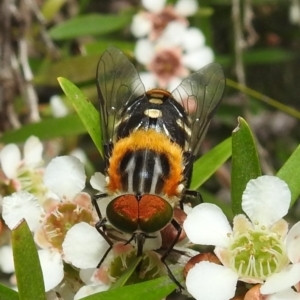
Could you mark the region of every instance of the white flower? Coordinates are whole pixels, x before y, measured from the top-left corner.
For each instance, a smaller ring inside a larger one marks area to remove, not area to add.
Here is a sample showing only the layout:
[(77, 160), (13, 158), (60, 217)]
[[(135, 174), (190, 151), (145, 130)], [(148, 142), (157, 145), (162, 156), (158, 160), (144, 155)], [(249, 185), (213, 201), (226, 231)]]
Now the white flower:
[(43, 146), (39, 139), (34, 136), (30, 136), (26, 141), (24, 145), (23, 154), (23, 159), (21, 156), (21, 152), (16, 144), (9, 144), (4, 147), (3, 148), (0, 153), (0, 162), (2, 170), (6, 178), (5, 184), (10, 185), (16, 191), (25, 190), (33, 193), (36, 195), (43, 195), (46, 193), (46, 189), (42, 183), (43, 170), (41, 167), (43, 162), (42, 157), (43, 150)]
[(4, 173), (9, 179), (13, 179), (17, 176), (18, 170), (23, 164), (30, 167), (34, 167), (38, 166), (42, 162), (42, 158), (43, 146), (39, 139), (36, 137), (32, 136), (27, 139), (24, 145), (24, 157), (25, 158), (21, 159), (21, 152), (16, 144), (9, 144), (4, 147), (3, 148), (0, 153), (0, 160), (2, 169)]
[(205, 45), (205, 39), (203, 34), (198, 28), (188, 28), (177, 22), (170, 22), (160, 38), (155, 44), (148, 39), (141, 39), (137, 41), (135, 49), (135, 54), (137, 61), (145, 65), (146, 69), (150, 72), (144, 72), (140, 73), (141, 78), (147, 89), (156, 87), (158, 85), (163, 88), (167, 88), (171, 91), (178, 86), (182, 79), (189, 75), (190, 70), (195, 71), (214, 61), (214, 55), (212, 49)]
[[(235, 286), (238, 280), (250, 283), (262, 283), (261, 292), (265, 294), (270, 294), (282, 291), (300, 281), (300, 263), (291, 257), (295, 250), (292, 242), (285, 243), (285, 239), (295, 241), (295, 237), (300, 233), (300, 226), (291, 229), (287, 236), (287, 223), (281, 218), (286, 215), (290, 204), (291, 196), (288, 186), (285, 182), (274, 176), (262, 176), (254, 180), (250, 180), (244, 192), (242, 200), (242, 207), (250, 221), (243, 215), (239, 215), (234, 218), (232, 229), (220, 208), (215, 205), (206, 203), (196, 206), (187, 217), (183, 226), (189, 239), (194, 243), (206, 245), (216, 245), (215, 253), (224, 266), (212, 267), (212, 263), (200, 262), (193, 267), (193, 272), (188, 274), (186, 282), (187, 288), (196, 299), (221, 299), (209, 295), (208, 290), (196, 289), (195, 286), (209, 284), (215, 278), (220, 278), (221, 274), (220, 270), (230, 270), (232, 275), (222, 277), (222, 285), (215, 284), (212, 288), (216, 294), (218, 289), (218, 295), (225, 295), (222, 299), (226, 300), (234, 296)], [(209, 272), (203, 273), (204, 268), (209, 268)], [(215, 282), (220, 282), (216, 279)]]
[(186, 27), (188, 24), (186, 17), (195, 14), (198, 8), (198, 3), (194, 0), (180, 0), (173, 6), (165, 6), (165, 0), (142, 0), (142, 5), (149, 11), (147, 12), (142, 11), (133, 17), (133, 21), (131, 25), (131, 31), (134, 36), (139, 38), (144, 37), (148, 35), (151, 40), (156, 40), (161, 34), (168, 25), (171, 22), (175, 21), (184, 24)]
[[(55, 194), (55, 198), (49, 199), (41, 205), (36, 197), (29, 193), (22, 191), (14, 194), (3, 199), (3, 217), (8, 226), (13, 229), (23, 218), (27, 220), (30, 228), (33, 232), (35, 241), (42, 249), (39, 253), (46, 289), (55, 287), (62, 279), (64, 274), (63, 269), (63, 259), (65, 259), (62, 247), (66, 234), (75, 224), (83, 222), (88, 226), (96, 224), (96, 216), (92, 209), (92, 205), (90, 197), (88, 194), (81, 192), (85, 185), (86, 178), (83, 165), (76, 157), (66, 156), (54, 158), (45, 169), (44, 180), (46, 186)], [(72, 250), (79, 249), (79, 245), (88, 246), (73, 236), (78, 244)], [(96, 236), (102, 238), (98, 232)]]

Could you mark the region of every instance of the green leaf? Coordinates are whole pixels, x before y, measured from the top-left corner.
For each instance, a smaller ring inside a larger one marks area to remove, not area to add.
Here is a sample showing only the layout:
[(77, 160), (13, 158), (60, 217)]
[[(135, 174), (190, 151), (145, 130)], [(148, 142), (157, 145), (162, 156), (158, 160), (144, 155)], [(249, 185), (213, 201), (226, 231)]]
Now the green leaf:
[(51, 139), (57, 137), (67, 136), (80, 134), (86, 132), (86, 130), (80, 119), (77, 115), (70, 115), (65, 117), (43, 120), (37, 123), (32, 123), (24, 126), (19, 129), (5, 132), (0, 138), (0, 142), (5, 144), (10, 143), (16, 143), (23, 142), (29, 137), (33, 135), (38, 137), (42, 140)]
[(93, 105), (85, 96), (80, 89), (76, 87), (73, 83), (66, 79), (59, 76), (58, 81), (65, 94), (69, 98), (88, 132), (97, 148), (102, 156), (103, 158), (103, 152), (100, 127), (100, 120), (98, 112)]
[(58, 25), (53, 27), (49, 32), (50, 37), (56, 40), (68, 39), (72, 39), (88, 35), (102, 35), (110, 33), (121, 29), (130, 24), (132, 18), (131, 14), (125, 13), (127, 14), (92, 14), (79, 16), (68, 20)]
[(19, 297), (18, 292), (15, 291), (9, 288), (8, 287), (1, 284), (0, 285), (0, 299), (3, 300), (19, 300)]
[[(285, 49), (275, 48), (263, 48), (261, 49), (251, 49), (251, 51), (247, 51), (243, 53), (243, 63), (246, 65), (252, 65), (257, 64), (270, 65), (270, 64), (286, 62), (293, 60), (298, 55), (294, 52)], [(219, 55), (215, 58), (217, 62), (224, 66), (229, 66), (232, 64), (233, 58), (231, 54), (229, 55)]]
[(241, 206), (242, 195), (249, 180), (256, 178), (261, 175), (261, 171), (260, 164), (256, 147), (254, 137), (248, 124), (243, 118), (239, 117), (238, 120), (238, 127), (233, 131), (232, 136), (232, 163), (231, 182), (231, 186), (232, 208), (234, 215), (238, 214), (243, 213)]
[(300, 144), (278, 172), (276, 175), (287, 183), (291, 191), (292, 196), (291, 203), (291, 207), (295, 202), (300, 194), (300, 164), (299, 166), (300, 158)]
[(168, 275), (160, 278), (152, 280), (137, 284), (125, 286), (117, 289), (113, 289), (99, 293), (91, 295), (81, 299), (84, 300), (130, 300), (134, 299), (153, 300), (163, 299), (173, 291), (175, 290), (177, 286), (171, 280)]
[(125, 40), (115, 39), (115, 40), (103, 38), (101, 41), (93, 41), (84, 45), (85, 50), (88, 55), (92, 55), (96, 54), (99, 55), (103, 53), (108, 47), (112, 45), (122, 50), (123, 51), (125, 50), (133, 52), (134, 51), (135, 43), (131, 41)]
[(16, 277), (18, 286), (19, 296), (19, 300), (46, 300), (42, 271), (40, 265), (39, 259), (36, 247), (32, 235), (26, 222), (23, 220), (12, 232), (12, 244)]
[(94, 55), (76, 56), (63, 59), (57, 62), (48, 61), (44, 64), (39, 73), (35, 76), (34, 81), (35, 85), (40, 85), (53, 86), (57, 87), (57, 78), (60, 77), (68, 78), (71, 81), (75, 83), (82, 83), (88, 81), (95, 80), (96, 74), (96, 68), (99, 58), (99, 54)]
[(230, 157), (231, 153), (231, 138), (228, 138), (222, 142), (211, 150), (198, 159), (194, 164), (192, 178), (190, 186), (191, 189), (196, 189), (200, 187), (220, 166), (224, 164), (226, 160)]
[(132, 274), (136, 269), (138, 265), (141, 261), (143, 257), (144, 256), (139, 256), (138, 258), (137, 256), (133, 263), (131, 263), (131, 264), (115, 283), (111, 286), (110, 290), (113, 289), (119, 288), (125, 285), (128, 280)]

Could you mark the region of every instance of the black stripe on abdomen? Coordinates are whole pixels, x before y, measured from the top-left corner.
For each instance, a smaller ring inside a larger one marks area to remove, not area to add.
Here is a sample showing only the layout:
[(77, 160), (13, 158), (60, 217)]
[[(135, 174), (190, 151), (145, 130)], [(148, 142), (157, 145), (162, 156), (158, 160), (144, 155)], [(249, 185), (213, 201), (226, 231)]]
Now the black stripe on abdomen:
[(121, 182), (123, 191), (131, 193), (136, 193), (145, 194), (143, 193), (159, 194), (161, 193), (166, 179), (169, 175), (170, 171), (170, 165), (167, 157), (165, 154), (156, 152), (152, 150), (142, 149), (143, 150), (132, 151), (128, 151), (121, 160), (120, 166)]

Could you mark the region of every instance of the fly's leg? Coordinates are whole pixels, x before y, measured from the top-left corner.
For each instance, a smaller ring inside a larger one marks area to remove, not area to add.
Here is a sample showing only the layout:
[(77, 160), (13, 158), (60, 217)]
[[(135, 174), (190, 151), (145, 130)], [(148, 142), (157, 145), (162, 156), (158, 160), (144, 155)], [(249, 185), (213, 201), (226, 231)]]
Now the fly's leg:
[(161, 257), (161, 261), (165, 266), (167, 270), (169, 276), (172, 281), (178, 286), (179, 292), (184, 289), (184, 288), (175, 277), (171, 271), (169, 267), (166, 262), (166, 260), (168, 256), (178, 241), (181, 233), (182, 232), (182, 228), (180, 224), (174, 219), (172, 219), (171, 223), (175, 229), (176, 229), (177, 233), (171, 244), (168, 247), (165, 252)]
[(179, 207), (183, 210), (183, 207), (184, 203), (188, 203), (192, 204), (193, 207), (199, 204), (203, 203), (203, 199), (200, 193), (197, 191), (186, 189), (188, 190), (185, 190), (181, 198), (179, 203)]
[(99, 218), (99, 221), (95, 224), (95, 228), (106, 241), (109, 245), (109, 247), (103, 256), (101, 260), (97, 266), (97, 268), (99, 268), (109, 253), (112, 249), (114, 243), (113, 242), (108, 236), (106, 232), (106, 227), (105, 225), (107, 222), (106, 218), (103, 218), (97, 202), (97, 200), (107, 197), (109, 195), (106, 193), (104, 193), (102, 194), (93, 195), (95, 196), (92, 198), (93, 207), (94, 205), (97, 214)]

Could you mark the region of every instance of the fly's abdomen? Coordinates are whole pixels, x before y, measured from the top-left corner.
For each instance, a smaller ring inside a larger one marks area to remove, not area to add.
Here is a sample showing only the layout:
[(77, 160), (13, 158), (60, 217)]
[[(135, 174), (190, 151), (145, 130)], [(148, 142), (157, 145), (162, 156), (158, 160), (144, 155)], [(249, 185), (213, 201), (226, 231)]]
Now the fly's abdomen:
[(124, 156), (120, 164), (120, 169), (122, 190), (130, 193), (139, 194), (143, 194), (147, 193), (152, 194), (160, 194), (163, 192), (163, 188), (165, 184), (165, 180), (170, 177), (170, 167), (169, 162), (167, 157), (164, 153), (160, 153), (152, 150), (146, 149), (143, 149), (135, 151), (128, 151)]
[(169, 196), (178, 196), (180, 192), (179, 186), (183, 179), (183, 156), (181, 147), (176, 144), (171, 142), (165, 135), (154, 130), (140, 130), (133, 133), (129, 136), (120, 140), (116, 143), (109, 161), (108, 176), (108, 183), (107, 187), (110, 192), (126, 192), (136, 194), (161, 194)]

